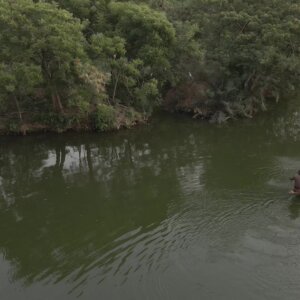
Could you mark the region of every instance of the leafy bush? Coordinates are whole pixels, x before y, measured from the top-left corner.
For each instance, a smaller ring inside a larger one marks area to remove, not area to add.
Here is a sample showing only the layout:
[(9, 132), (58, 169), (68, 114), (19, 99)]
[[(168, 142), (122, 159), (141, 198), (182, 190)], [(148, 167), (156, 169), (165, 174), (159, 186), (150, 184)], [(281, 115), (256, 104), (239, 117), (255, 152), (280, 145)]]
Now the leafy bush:
[(65, 115), (57, 113), (51, 112), (47, 113), (39, 114), (33, 119), (33, 121), (49, 127), (58, 131), (65, 130), (72, 122), (72, 118), (69, 118)]
[(114, 128), (114, 124), (116, 119), (116, 113), (115, 109), (111, 106), (104, 104), (100, 104), (96, 107), (98, 108), (93, 112), (91, 116), (92, 128), (98, 131), (105, 131)]
[(8, 132), (14, 134), (18, 134), (20, 132), (21, 124), (19, 120), (9, 120), (6, 124), (6, 128)]

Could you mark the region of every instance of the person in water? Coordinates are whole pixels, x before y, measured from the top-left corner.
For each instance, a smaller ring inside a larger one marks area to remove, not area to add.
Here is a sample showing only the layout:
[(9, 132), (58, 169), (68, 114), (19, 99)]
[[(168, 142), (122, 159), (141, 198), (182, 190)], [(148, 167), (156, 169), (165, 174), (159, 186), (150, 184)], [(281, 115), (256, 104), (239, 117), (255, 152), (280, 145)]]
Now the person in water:
[(300, 194), (300, 169), (297, 174), (289, 179), (293, 181), (294, 181), (294, 187), (293, 191), (295, 192), (299, 192)]

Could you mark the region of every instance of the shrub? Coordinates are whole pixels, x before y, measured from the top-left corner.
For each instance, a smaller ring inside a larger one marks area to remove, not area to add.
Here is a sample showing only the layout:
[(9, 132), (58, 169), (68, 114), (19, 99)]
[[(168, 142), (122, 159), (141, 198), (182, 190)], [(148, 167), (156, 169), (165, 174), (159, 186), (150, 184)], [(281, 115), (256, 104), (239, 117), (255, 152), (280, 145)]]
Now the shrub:
[(51, 129), (56, 129), (54, 130), (60, 131), (64, 130), (70, 125), (71, 121), (72, 120), (65, 115), (57, 113), (51, 112), (47, 113), (38, 114), (34, 119), (33, 117), (33, 122), (39, 123), (47, 126)]
[(92, 128), (98, 131), (104, 131), (109, 130), (114, 128), (116, 117), (116, 113), (115, 109), (111, 106), (104, 104), (99, 104), (96, 109), (92, 114), (91, 116)]

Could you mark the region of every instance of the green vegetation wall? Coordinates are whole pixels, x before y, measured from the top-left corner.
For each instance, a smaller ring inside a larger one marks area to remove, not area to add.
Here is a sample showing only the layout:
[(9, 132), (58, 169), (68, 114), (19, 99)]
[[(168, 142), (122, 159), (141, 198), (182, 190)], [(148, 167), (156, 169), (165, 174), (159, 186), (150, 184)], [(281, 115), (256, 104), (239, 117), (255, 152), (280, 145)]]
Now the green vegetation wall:
[(222, 112), (226, 118), (239, 115), (250, 117), (260, 110), (266, 110), (268, 103), (279, 101), (281, 97), (298, 89), (300, 78), (300, 5), (296, 0), (188, 0), (184, 1), (172, 0), (119, 1), (107, 0), (59, 0), (55, 1), (9, 0), (0, 0), (0, 117), (9, 120), (14, 120), (21, 124), (31, 122), (47, 123), (51, 126), (58, 125), (71, 127), (75, 124), (88, 128), (93, 127), (96, 119), (99, 129), (116, 128), (118, 118), (140, 114), (145, 116), (150, 115), (154, 107), (162, 103), (170, 110), (189, 111), (201, 117), (211, 117), (217, 112)]

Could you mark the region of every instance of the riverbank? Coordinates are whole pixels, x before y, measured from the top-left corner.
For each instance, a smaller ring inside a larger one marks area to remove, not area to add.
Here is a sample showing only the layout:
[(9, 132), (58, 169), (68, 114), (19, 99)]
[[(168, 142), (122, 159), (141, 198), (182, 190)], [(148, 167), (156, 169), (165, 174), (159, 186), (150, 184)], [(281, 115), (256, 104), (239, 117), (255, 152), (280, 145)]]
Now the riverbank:
[(21, 119), (12, 115), (0, 118), (0, 135), (23, 135), (46, 132), (59, 133), (63, 133), (68, 131), (83, 132), (101, 132), (119, 130), (123, 128), (130, 128), (140, 124), (145, 124), (149, 117), (145, 114), (138, 112), (132, 108), (120, 105), (113, 107), (105, 105), (100, 105), (97, 109), (89, 113), (82, 113), (71, 111), (66, 111), (63, 113), (48, 113), (36, 115), (28, 114), (24, 113)]
[(252, 118), (260, 112), (267, 111), (268, 107), (275, 103), (278, 103), (279, 98), (277, 98), (272, 94), (267, 94), (267, 92), (259, 99), (256, 97), (250, 97), (244, 101), (226, 101), (224, 96), (224, 100), (215, 100), (209, 96), (212, 90), (212, 88), (205, 82), (188, 82), (172, 88), (167, 93), (163, 104), (164, 110), (171, 112), (177, 112), (190, 114), (192, 118), (206, 120), (212, 123), (223, 123), (231, 119)]
[[(133, 108), (122, 105), (117, 105), (113, 106), (104, 104), (100, 104), (88, 113), (83, 113), (72, 110), (66, 110), (62, 113), (22, 113), (21, 119), (17, 113), (2, 117), (0, 115), (0, 135), (25, 135), (39, 133), (62, 133), (70, 131), (79, 132), (100, 132), (115, 131), (126, 128), (131, 128), (140, 125), (148, 123), (153, 114), (149, 114), (139, 112)], [(175, 114), (183, 114), (189, 116), (193, 119), (201, 120), (213, 124), (222, 124), (234, 120), (251, 119), (263, 112), (270, 114), (278, 106), (282, 108), (287, 105), (293, 108), (298, 102), (299, 94), (286, 96), (279, 104), (273, 99), (269, 99), (263, 103), (249, 103), (246, 105), (222, 102), (217, 104), (206, 99), (203, 93), (203, 87), (198, 84), (193, 84), (171, 89), (166, 95), (160, 106), (156, 107), (156, 111), (163, 111), (170, 115)]]

